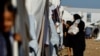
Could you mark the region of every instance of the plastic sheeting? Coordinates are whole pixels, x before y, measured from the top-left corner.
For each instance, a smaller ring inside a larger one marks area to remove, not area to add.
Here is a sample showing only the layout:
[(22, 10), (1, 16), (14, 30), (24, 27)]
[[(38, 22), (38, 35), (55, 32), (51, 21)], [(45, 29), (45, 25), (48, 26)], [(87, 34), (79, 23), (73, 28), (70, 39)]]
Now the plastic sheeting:
[(64, 10), (64, 15), (63, 13), (62, 20), (63, 18), (66, 22), (68, 20), (73, 21), (73, 15), (70, 14), (72, 13), (67, 12), (69, 11)]
[(36, 54), (38, 51), (38, 40), (36, 36), (36, 26), (37, 22), (36, 24), (36, 18), (34, 16), (30, 15), (29, 16), (29, 25), (30, 23), (29, 33), (32, 40), (29, 42), (29, 46), (33, 48), (34, 48)]
[(57, 56), (56, 51), (54, 47), (54, 45), (57, 45), (58, 47), (59, 43), (59, 37), (57, 33), (56, 28), (52, 19), (52, 10), (55, 9), (54, 5), (53, 5), (49, 7), (49, 17), (50, 29), (50, 56)]
[(20, 33), (22, 38), (22, 48), (20, 49), (23, 49), (19, 52), (21, 52), (21, 56), (29, 56), (28, 52), (29, 52), (28, 46), (28, 42), (29, 36), (27, 34), (27, 29), (29, 26), (28, 14), (27, 13), (25, 7), (25, 0), (17, 0), (18, 13), (18, 17), (16, 21), (16, 26), (15, 27), (16, 31)]
[(50, 40), (52, 44), (53, 45), (57, 45), (55, 44), (59, 45), (59, 37), (56, 30), (54, 23), (50, 17), (49, 21), (50, 23), (51, 35), (51, 40)]
[(55, 8), (58, 8), (56, 7), (60, 5), (60, 0), (49, 0), (50, 4), (51, 2), (53, 6), (54, 4)]
[[(45, 9), (46, 4), (45, 6), (47, 0), (17, 0), (18, 13), (18, 17), (16, 25), (16, 31), (19, 31), (21, 33), (23, 40), (23, 46), (22, 50), (23, 48), (22, 53), (24, 53), (20, 55), (25, 56), (29, 56), (29, 48), (27, 47), (32, 47), (34, 49), (38, 56), (41, 56), (41, 52), (43, 39), (40, 38), (42, 37), (46, 34), (44, 32), (40, 33), (42, 31), (40, 30), (45, 31), (43, 29), (46, 29), (46, 26), (43, 24), (41, 23), (46, 22), (45, 19), (47, 19), (44, 13)], [(39, 39), (40, 42), (38, 42)], [(34, 56), (33, 54), (32, 56)]]
[[(29, 21), (31, 25), (30, 25), (30, 34), (31, 34), (31, 36), (33, 39), (32, 42), (30, 41), (30, 44), (29, 44), (30, 46), (33, 47), (37, 54), (37, 56), (40, 56), (41, 55), (41, 50), (42, 50), (42, 42), (44, 42), (43, 40), (44, 40), (45, 37), (43, 37), (44, 36), (44, 33), (46, 35), (46, 32), (43, 29), (46, 29), (46, 25), (45, 25), (46, 23), (44, 24), (43, 22), (46, 22), (45, 19), (47, 19), (47, 18), (45, 18), (46, 17), (46, 15), (44, 15), (44, 11), (45, 11), (45, 6), (47, 6), (45, 5), (46, 4), (46, 0), (26, 0), (26, 4), (25, 5), (26, 5), (26, 8), (28, 12), (28, 15), (31, 15), (34, 16), (34, 18), (29, 19), (30, 21)], [(34, 25), (32, 25), (33, 22), (37, 23), (35, 24), (35, 26)], [(38, 42), (38, 40), (39, 40), (39, 44), (37, 45), (36, 42)], [(39, 36), (43, 36), (39, 38)], [(35, 19), (35, 21), (32, 20)], [(33, 28), (35, 27), (35, 30)], [(41, 32), (41, 30), (43, 31)], [(35, 34), (33, 32), (35, 32)], [(40, 34), (40, 32), (42, 33)], [(36, 35), (35, 37), (34, 35)], [(43, 34), (41, 35), (41, 34)], [(32, 29), (33, 29), (33, 30)], [(43, 38), (42, 37), (43, 37)], [(40, 40), (39, 40), (40, 39)], [(34, 43), (35, 43), (35, 44)], [(38, 47), (38, 48), (37, 48)]]
[(25, 4), (29, 15), (33, 15), (36, 19), (37, 24), (36, 29), (36, 36), (39, 37), (40, 30), (43, 16), (44, 15), (44, 11), (46, 2), (46, 0), (26, 0), (26, 4)]

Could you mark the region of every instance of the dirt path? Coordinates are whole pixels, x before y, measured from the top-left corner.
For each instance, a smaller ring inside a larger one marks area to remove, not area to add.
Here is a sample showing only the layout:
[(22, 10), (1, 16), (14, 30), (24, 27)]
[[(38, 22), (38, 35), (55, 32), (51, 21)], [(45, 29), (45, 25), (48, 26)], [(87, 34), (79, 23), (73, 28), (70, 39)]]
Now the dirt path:
[(90, 40), (86, 40), (86, 47), (85, 56), (100, 56), (100, 41), (98, 42), (97, 42), (92, 39)]
[[(86, 39), (86, 49), (84, 53), (84, 56), (100, 56), (100, 41), (98, 42), (97, 42), (92, 39), (88, 39), (87, 41)], [(60, 54), (60, 56), (63, 56), (67, 54), (67, 48), (66, 48), (62, 50)]]

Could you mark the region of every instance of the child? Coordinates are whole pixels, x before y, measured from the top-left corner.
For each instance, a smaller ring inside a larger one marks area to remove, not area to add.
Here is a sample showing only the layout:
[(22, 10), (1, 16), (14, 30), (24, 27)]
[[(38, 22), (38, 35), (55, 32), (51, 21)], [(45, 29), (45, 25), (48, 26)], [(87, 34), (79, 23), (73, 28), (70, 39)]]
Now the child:
[(64, 42), (65, 47), (69, 48), (67, 49), (68, 53), (68, 56), (71, 56), (71, 48), (70, 41), (71, 43), (70, 37), (71, 37), (69, 33), (68, 32), (69, 29), (72, 24), (72, 22), (71, 21), (67, 21), (66, 24), (66, 32), (64, 34), (67, 36), (63, 39), (65, 39)]
[[(14, 26), (15, 16), (16, 16), (16, 9), (12, 6), (12, 4), (8, 2), (5, 2), (2, 5), (0, 5), (1, 8), (0, 8), (0, 11), (1, 13), (0, 13), (0, 56), (14, 56), (12, 54), (13, 51), (12, 51), (12, 47), (13, 45), (12, 44), (13, 44), (13, 39), (14, 39), (20, 42), (22, 40), (20, 39), (20, 35), (19, 34), (13, 34), (11, 33), (11, 29)], [(2, 11), (2, 12), (1, 11)]]

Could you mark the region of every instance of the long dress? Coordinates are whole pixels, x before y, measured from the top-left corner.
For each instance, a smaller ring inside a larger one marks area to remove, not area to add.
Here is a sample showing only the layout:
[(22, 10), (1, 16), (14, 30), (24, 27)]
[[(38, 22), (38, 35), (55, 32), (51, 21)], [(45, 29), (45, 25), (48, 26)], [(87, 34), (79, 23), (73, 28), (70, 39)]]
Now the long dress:
[(66, 26), (67, 25), (63, 24), (63, 45), (67, 44), (66, 43), (65, 40), (66, 42), (65, 38), (66, 38), (65, 34), (66, 30)]
[(69, 34), (68, 31), (70, 29), (66, 28), (66, 34), (67, 34), (64, 39), (64, 43), (65, 47), (70, 47), (71, 48), (73, 44), (72, 43), (73, 38), (72, 35)]
[(79, 24), (78, 25), (79, 31), (75, 36), (74, 34), (71, 38), (73, 39), (71, 39), (72, 43), (71, 42), (72, 45), (74, 56), (83, 56), (83, 53), (85, 49), (85, 36), (84, 29), (85, 25), (83, 21), (81, 20)]

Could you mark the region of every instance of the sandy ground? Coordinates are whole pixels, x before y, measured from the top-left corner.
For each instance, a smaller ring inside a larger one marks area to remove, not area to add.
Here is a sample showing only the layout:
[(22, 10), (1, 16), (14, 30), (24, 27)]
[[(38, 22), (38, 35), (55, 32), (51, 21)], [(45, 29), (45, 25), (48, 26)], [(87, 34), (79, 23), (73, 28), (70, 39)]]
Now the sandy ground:
[[(98, 42), (92, 39), (87, 39), (86, 42), (86, 49), (84, 53), (84, 56), (100, 56), (100, 41), (98, 41)], [(60, 56), (64, 56), (67, 55), (67, 48), (66, 47), (65, 49), (61, 50), (60, 54), (59, 52)]]

